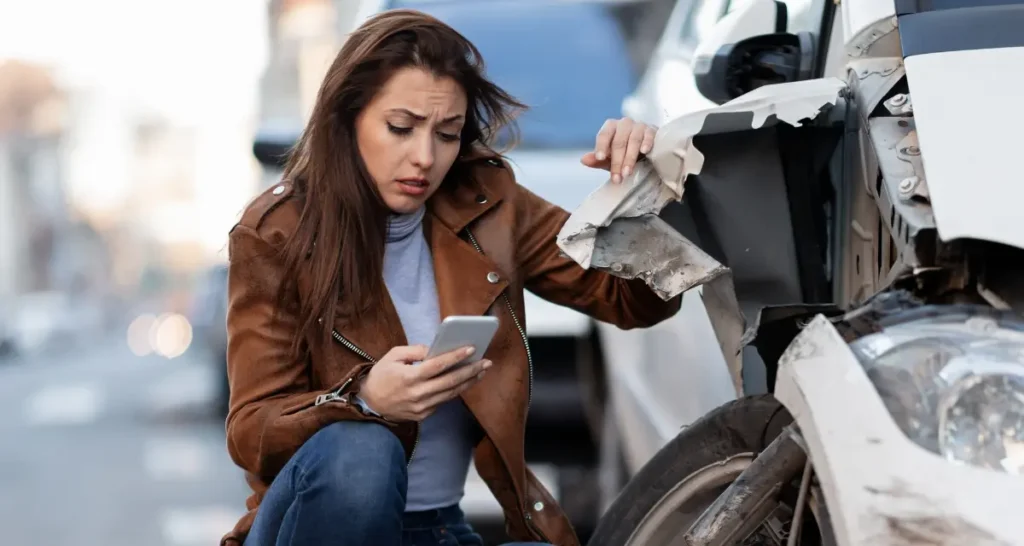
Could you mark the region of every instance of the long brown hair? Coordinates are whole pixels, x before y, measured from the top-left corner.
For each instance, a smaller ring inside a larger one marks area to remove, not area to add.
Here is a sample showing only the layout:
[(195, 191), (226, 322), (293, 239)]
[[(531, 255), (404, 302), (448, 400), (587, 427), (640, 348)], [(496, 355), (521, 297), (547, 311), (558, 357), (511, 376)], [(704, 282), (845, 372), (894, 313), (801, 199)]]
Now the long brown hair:
[[(485, 77), (483, 60), (477, 48), (457, 31), (433, 17), (414, 10), (390, 10), (369, 19), (349, 36), (325, 76), (305, 130), (289, 157), (283, 176), (292, 182), (303, 205), (298, 224), (284, 248), (287, 286), (282, 286), (282, 295), (295, 293), (296, 281), (302, 273), (310, 279), (308, 296), (298, 299), (299, 334), (293, 344), (294, 357), (301, 358), (307, 349), (304, 343), (317, 341), (327, 348), (335, 312), (357, 321), (384, 297), (383, 266), (388, 210), (367, 171), (356, 144), (355, 118), (396, 70), (407, 67), (419, 67), (457, 82), (466, 93), (468, 107), (461, 137), (460, 158), (477, 146), (489, 149), (503, 127), (511, 127), (514, 114), (526, 107)], [(457, 184), (464, 180), (458, 160), (442, 184)]]

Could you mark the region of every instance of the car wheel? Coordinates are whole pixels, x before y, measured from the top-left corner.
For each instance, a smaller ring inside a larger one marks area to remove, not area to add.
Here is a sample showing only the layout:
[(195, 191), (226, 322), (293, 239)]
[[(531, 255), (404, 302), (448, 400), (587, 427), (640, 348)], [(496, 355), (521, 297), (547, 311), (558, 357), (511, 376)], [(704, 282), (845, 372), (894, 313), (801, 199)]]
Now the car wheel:
[[(669, 546), (681, 543), (682, 536), (704, 511), (782, 430), (793, 418), (770, 394), (739, 399), (721, 406), (685, 429), (657, 453), (624, 488), (602, 517), (587, 546)], [(795, 503), (796, 491), (787, 485), (779, 499), (779, 506), (743, 544), (747, 545), (776, 544), (777, 538), (768, 535), (781, 529), (788, 530), (786, 502)], [(818, 524), (828, 519), (820, 491), (808, 503), (814, 516), (804, 518), (801, 533), (802, 545), (830, 544), (830, 526)]]

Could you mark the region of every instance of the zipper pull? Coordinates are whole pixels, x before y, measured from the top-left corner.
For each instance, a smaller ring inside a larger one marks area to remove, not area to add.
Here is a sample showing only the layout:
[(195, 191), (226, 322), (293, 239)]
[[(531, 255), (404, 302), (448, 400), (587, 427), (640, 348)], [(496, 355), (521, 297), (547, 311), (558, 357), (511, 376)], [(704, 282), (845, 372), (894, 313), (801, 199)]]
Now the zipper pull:
[(349, 393), (342, 394), (336, 391), (318, 395), (314, 402), (314, 406), (319, 406), (326, 403), (335, 401), (347, 404), (350, 403)]
[(315, 398), (314, 406), (319, 406), (327, 402), (340, 401), (345, 403), (349, 403), (349, 394), (344, 392), (355, 379), (350, 378), (335, 391), (320, 394)]
[(319, 406), (325, 403), (341, 399), (341, 395), (337, 392), (331, 392), (327, 393), (324, 393), (317, 396), (314, 403), (314, 406)]

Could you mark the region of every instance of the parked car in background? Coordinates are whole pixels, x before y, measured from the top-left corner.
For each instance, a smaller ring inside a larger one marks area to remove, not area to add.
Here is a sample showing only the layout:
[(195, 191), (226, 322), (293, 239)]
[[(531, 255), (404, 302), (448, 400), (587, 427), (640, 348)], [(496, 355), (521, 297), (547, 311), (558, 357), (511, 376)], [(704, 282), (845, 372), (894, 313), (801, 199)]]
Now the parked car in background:
[(227, 349), (226, 326), (227, 286), (227, 266), (223, 264), (216, 264), (202, 273), (196, 283), (194, 297), (188, 317), (192, 326), (194, 346), (204, 354), (214, 371), (216, 394), (214, 401), (214, 409), (218, 414), (226, 416), (228, 408), (229, 388), (226, 372), (226, 354)]
[(16, 352), (13, 329), (9, 323), (10, 319), (10, 313), (5, 309), (0, 316), (0, 363), (7, 359), (10, 359), (16, 356)]

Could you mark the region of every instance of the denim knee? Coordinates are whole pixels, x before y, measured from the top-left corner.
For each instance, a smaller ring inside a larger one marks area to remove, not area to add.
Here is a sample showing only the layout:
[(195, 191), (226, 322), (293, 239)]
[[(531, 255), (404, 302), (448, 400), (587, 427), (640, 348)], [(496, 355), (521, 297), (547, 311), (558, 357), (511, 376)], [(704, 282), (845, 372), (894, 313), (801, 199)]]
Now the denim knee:
[(404, 449), (397, 437), (383, 425), (371, 422), (345, 421), (328, 425), (312, 436), (299, 451), (299, 487), (308, 497), (321, 496), (348, 519), (368, 522), (378, 519), (400, 522), (405, 503), (407, 483), (406, 465)]

